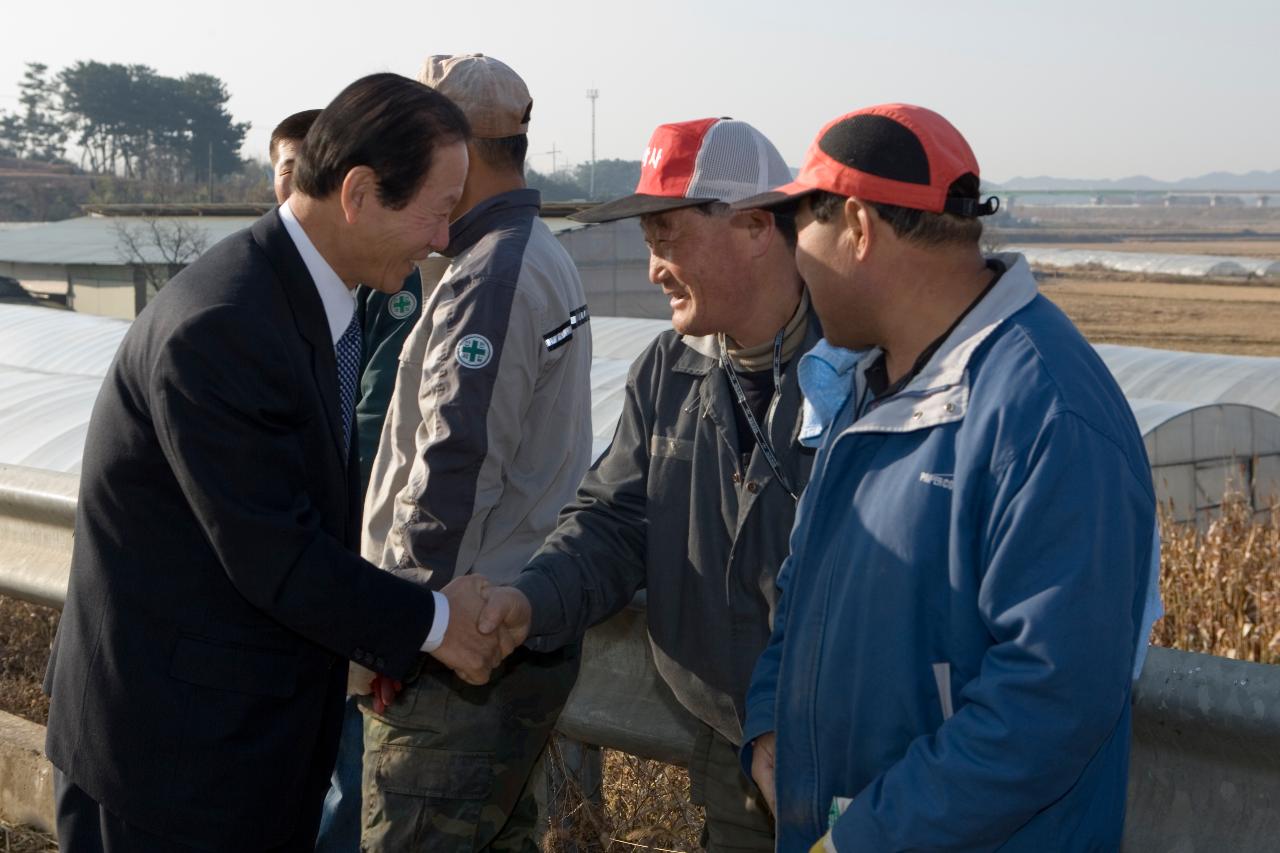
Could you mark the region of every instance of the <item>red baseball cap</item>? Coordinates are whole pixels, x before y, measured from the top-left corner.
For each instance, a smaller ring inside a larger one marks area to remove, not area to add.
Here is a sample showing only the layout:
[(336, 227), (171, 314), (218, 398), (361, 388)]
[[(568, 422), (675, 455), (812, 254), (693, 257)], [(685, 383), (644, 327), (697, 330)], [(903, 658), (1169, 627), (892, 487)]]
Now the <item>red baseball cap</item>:
[(790, 171), (776, 148), (763, 134), (748, 123), (727, 118), (707, 118), (660, 125), (654, 132), (641, 162), (641, 172), (635, 193), (582, 211), (570, 218), (584, 222), (597, 223), (694, 206), (716, 201), (730, 203), (760, 193), (790, 178)]
[(918, 106), (893, 103), (864, 108), (843, 115), (825, 124), (811, 145), (797, 178), (772, 190), (734, 203), (734, 208), (762, 208), (791, 203), (820, 190), (873, 202), (938, 213), (948, 212), (969, 217), (993, 214), (999, 208), (996, 198), (980, 204), (976, 198), (948, 197), (948, 191), (954, 181), (968, 173), (980, 177), (978, 164), (970, 147), (958, 130), (939, 114)]

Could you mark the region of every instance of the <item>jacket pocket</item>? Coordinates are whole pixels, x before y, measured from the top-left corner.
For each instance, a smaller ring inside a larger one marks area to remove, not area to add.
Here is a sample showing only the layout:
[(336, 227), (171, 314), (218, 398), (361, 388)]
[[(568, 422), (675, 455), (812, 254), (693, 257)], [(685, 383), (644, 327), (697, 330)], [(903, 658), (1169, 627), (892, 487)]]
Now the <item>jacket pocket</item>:
[(189, 635), (181, 635), (175, 645), (169, 671), (170, 676), (180, 681), (198, 686), (253, 695), (281, 698), (290, 698), (296, 690), (299, 663), (297, 655), (292, 652), (252, 647)]
[(451, 699), (452, 672), (431, 665), (424, 654), (419, 660), (396, 699), (379, 714), (373, 711), (371, 699), (363, 703), (364, 713), (402, 730), (441, 732), (446, 731), (448, 709)]
[(951, 676), (950, 663), (940, 662), (932, 665), (933, 673), (938, 693), (942, 718), (944, 722), (954, 715), (954, 710), (951, 689)]
[(479, 837), (481, 812), (493, 786), (493, 755), (489, 753), (454, 752), (402, 744), (382, 744), (376, 754), (365, 753), (366, 773), (362, 800), (363, 820), (362, 849), (408, 851), (480, 849), (487, 842)]
[(493, 779), (493, 754), (481, 752), (457, 752), (432, 749), (403, 744), (382, 744), (379, 748), (374, 776), (379, 791), (429, 799), (447, 799), (484, 800), (490, 795)]

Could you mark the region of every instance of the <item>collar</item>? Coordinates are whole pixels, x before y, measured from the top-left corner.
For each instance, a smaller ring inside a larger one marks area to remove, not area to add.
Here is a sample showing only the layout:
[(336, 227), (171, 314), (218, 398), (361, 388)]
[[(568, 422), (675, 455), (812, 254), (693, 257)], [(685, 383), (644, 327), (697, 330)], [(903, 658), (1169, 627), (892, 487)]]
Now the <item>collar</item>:
[[(685, 348), (680, 353), (672, 367), (675, 371), (697, 375), (707, 375), (719, 362), (721, 352), (718, 334), (712, 334), (704, 336), (681, 335), (680, 340)], [(802, 304), (805, 309), (805, 332), (795, 352), (804, 353), (823, 342), (821, 324), (813, 308), (806, 289), (802, 298)], [(784, 358), (784, 363), (791, 359)]]
[(869, 384), (868, 391), (873, 399), (871, 405), (877, 404), (880, 400), (889, 398), (906, 388), (909, 384), (927, 365), (937, 351), (968, 315), (988, 294), (995, 286), (1006, 271), (1002, 262), (995, 258), (988, 258), (986, 264), (993, 276), (988, 284), (952, 323), (948, 328), (926, 346), (917, 358), (908, 372), (892, 383), (888, 382), (887, 359), (883, 352), (869, 366), (865, 374)]
[[(855, 421), (854, 432), (908, 432), (962, 419), (967, 408), (969, 391), (968, 366), (978, 347), (1010, 317), (1038, 296), (1038, 288), (1025, 258), (1021, 254), (1003, 253), (992, 256), (1004, 264), (1006, 272), (982, 299), (975, 304), (940, 345), (916, 376), (900, 391)], [(801, 444), (816, 446), (856, 391), (859, 399), (866, 386), (866, 372), (882, 354), (881, 348), (853, 351), (835, 347), (824, 341), (799, 361), (798, 375), (805, 398), (804, 417), (800, 435)]]
[[(719, 351), (725, 354), (738, 373), (749, 373), (767, 371), (771, 368), (773, 361), (775, 339), (771, 338), (755, 346), (747, 348), (740, 347), (730, 338), (722, 333), (716, 336)], [(809, 314), (809, 297), (807, 288), (801, 287), (800, 298), (792, 315), (787, 321), (781, 331), (783, 337), (781, 357), (784, 363), (790, 361), (804, 340), (807, 329), (807, 318)]]
[(538, 216), (541, 204), (541, 195), (537, 189), (522, 188), (505, 192), (485, 199), (474, 206), (450, 225), (450, 241), (448, 246), (441, 254), (452, 259), (468, 250), (495, 227), (497, 221), (508, 217), (515, 218)]
[(867, 350), (850, 350), (834, 346), (823, 338), (800, 359), (797, 368), (799, 380), (804, 397), (802, 423), (798, 439), (804, 447), (817, 447), (828, 426), (832, 424), (852, 392), (854, 385), (854, 370)]
[(293, 242), (314, 282), (323, 306), (332, 340), (335, 345), (347, 329), (356, 310), (355, 292), (342, 281), (309, 239), (287, 200), (279, 209), (280, 219)]

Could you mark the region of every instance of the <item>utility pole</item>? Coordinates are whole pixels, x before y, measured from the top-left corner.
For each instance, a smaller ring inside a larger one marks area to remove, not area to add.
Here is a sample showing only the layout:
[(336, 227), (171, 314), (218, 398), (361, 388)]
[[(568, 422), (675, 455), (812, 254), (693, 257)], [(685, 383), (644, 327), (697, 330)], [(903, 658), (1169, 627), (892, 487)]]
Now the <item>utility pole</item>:
[(598, 89), (593, 88), (587, 90), (586, 97), (591, 101), (591, 160), (589, 190), (589, 197), (593, 200), (595, 196), (594, 185), (594, 177), (596, 161), (596, 103), (599, 93)]
[(557, 173), (557, 156), (559, 153), (563, 153), (562, 150), (557, 149), (556, 145), (553, 141), (553, 145), (551, 150), (547, 152), (542, 152), (545, 154), (549, 154), (552, 158), (552, 170), (551, 174), (554, 175)]
[(208, 145), (208, 172), (207, 176), (208, 188), (207, 192), (208, 196), (207, 200), (211, 205), (212, 201), (213, 169), (213, 159), (212, 142), (210, 141)]

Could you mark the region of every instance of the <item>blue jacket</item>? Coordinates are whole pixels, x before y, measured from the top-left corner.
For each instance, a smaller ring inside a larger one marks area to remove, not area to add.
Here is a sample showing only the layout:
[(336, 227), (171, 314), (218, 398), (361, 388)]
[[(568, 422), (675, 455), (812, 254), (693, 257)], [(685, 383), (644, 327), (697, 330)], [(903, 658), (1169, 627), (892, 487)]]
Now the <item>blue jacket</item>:
[[(1009, 254), (1008, 270), (905, 389), (854, 418), (874, 350), (842, 372), (813, 361), (799, 365), (807, 398), (836, 402), (805, 431), (821, 440), (810, 483), (800, 502), (789, 558), (779, 574), (780, 601), (770, 644), (757, 665), (748, 697), (745, 743), (768, 731), (777, 732), (776, 775), (779, 850), (805, 851), (829, 830), (835, 850), (1114, 850), (1120, 848), (1128, 768), (1131, 675), (1152, 563), (1155, 502), (1146, 452), (1130, 408), (1101, 360), (1064, 315), (1038, 293), (1025, 259)], [(829, 393), (843, 381), (845, 394)]]

